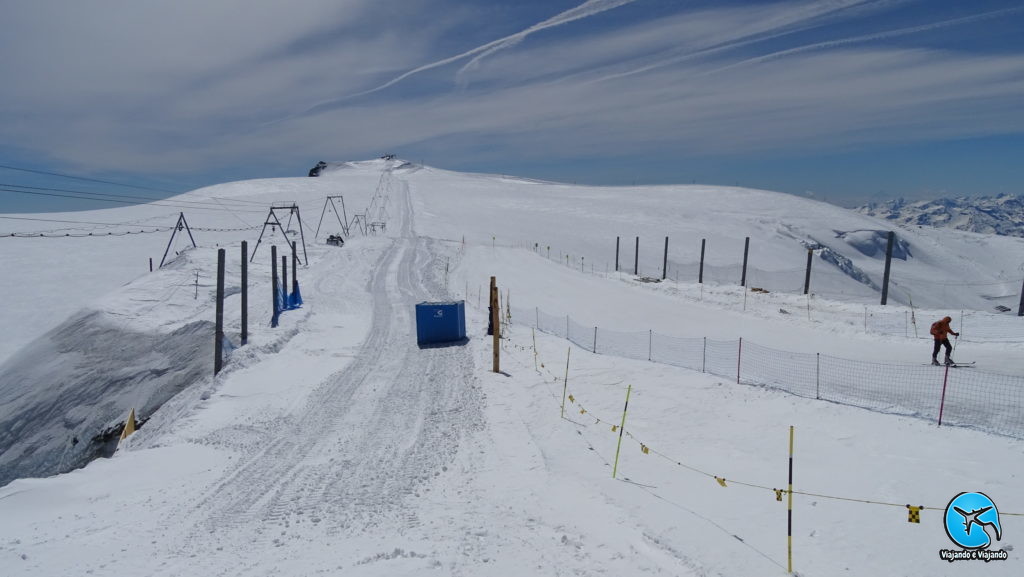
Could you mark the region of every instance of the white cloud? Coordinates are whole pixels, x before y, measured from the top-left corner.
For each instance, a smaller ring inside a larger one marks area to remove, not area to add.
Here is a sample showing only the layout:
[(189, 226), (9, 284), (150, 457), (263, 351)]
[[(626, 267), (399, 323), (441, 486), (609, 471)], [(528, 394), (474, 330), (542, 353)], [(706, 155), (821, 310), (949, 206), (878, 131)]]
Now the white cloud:
[[(86, 10), (83, 3), (19, 5), (0, 25), (0, 48), (6, 50), (22, 41), (26, 50), (0, 62), (6, 88), (0, 95), (0, 144), (34, 151), (80, 167), (133, 169), (152, 172), (201, 171), (256, 162), (266, 166), (415, 149), (431, 149), (437, 156), (465, 154), (533, 158), (611, 157), (624, 151), (667, 155), (743, 154), (755, 151), (836, 149), (864, 144), (1024, 132), (1024, 54), (991, 55), (849, 41), (859, 35), (885, 39), (885, 21), (868, 21), (877, 32), (864, 35), (841, 34), (843, 18), (870, 16), (886, 2), (787, 3), (685, 11), (646, 21), (638, 4), (629, 25), (586, 28), (586, 17), (624, 2), (587, 2), (533, 26), (538, 30), (577, 21), (572, 34), (547, 33), (541, 42), (518, 42), (516, 33), (458, 52), (461, 61), (473, 62), (473, 82), (454, 89), (454, 69), (426, 68), (415, 63), (448, 61), (438, 46), (456, 44), (476, 12), (444, 12), (436, 0), (412, 2), (397, 13), (368, 2), (310, 1), (294, 9), (267, 2), (261, 13), (251, 2), (161, 4), (150, 13), (135, 2), (112, 14), (114, 2), (99, 0)], [(820, 42), (791, 41), (784, 35), (795, 29), (813, 30)], [(338, 104), (337, 97), (390, 85), (389, 89)], [(305, 116), (286, 117), (316, 102), (333, 103)], [(920, 27), (937, 25), (924, 13)], [(754, 42), (772, 38), (771, 49)]]

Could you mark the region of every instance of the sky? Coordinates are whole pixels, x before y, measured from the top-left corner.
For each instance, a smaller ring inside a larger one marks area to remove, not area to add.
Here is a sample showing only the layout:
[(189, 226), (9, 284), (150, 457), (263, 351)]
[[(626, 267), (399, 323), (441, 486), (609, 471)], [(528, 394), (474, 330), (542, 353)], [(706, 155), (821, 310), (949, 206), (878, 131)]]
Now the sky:
[[(1024, 6), (1014, 1), (873, 0), (789, 1), (550, 0), (518, 2), (421, 0), (385, 4), (363, 0), (248, 1), (145, 3), (50, 1), (6, 4), (0, 27), (0, 79), (0, 212), (76, 210), (114, 206), (98, 194), (132, 195), (129, 203), (238, 179), (303, 175), (317, 162), (374, 158), (386, 153), (444, 168), (601, 185), (693, 183), (747, 186), (782, 191), (850, 206), (869, 200), (1019, 193), (1024, 171), (1017, 160), (1024, 149)], [(41, 172), (81, 176), (106, 183), (68, 179)]]

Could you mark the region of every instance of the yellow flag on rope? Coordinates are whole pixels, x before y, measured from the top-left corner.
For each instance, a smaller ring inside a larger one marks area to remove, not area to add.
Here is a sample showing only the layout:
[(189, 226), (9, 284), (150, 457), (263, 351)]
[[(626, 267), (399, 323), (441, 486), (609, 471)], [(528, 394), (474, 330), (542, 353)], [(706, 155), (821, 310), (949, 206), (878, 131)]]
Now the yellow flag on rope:
[(727, 487), (725, 478), (721, 478), (716, 476), (715, 479), (722, 487)]
[(912, 506), (907, 503), (906, 507), (908, 510), (908, 523), (920, 523), (920, 512), (923, 506)]
[(119, 441), (123, 440), (135, 432), (135, 415), (134, 408), (132, 408), (127, 419), (121, 435)]

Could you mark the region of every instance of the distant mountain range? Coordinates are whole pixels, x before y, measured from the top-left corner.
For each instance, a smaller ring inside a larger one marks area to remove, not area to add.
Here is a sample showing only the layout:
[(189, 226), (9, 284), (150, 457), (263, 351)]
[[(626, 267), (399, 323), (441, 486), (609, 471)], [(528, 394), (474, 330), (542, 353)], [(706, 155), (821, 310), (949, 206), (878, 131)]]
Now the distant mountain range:
[(859, 213), (900, 223), (906, 225), (912, 225), (953, 228), (959, 230), (1008, 236), (1024, 237), (1024, 197), (1008, 194), (992, 197), (962, 197), (950, 199), (907, 201), (902, 198), (881, 203), (872, 203), (853, 209)]

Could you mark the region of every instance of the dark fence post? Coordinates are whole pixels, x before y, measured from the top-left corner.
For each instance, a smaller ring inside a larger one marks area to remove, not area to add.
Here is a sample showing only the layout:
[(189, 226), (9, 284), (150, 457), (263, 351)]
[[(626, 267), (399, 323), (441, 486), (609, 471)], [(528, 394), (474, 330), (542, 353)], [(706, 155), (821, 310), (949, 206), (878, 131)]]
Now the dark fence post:
[(889, 231), (886, 253), (881, 300), (881, 305), (886, 305), (887, 303), (888, 290), (890, 277), (891, 262), (894, 245), (895, 235), (895, 231)]
[(241, 345), (247, 344), (248, 331), (247, 330), (247, 313), (248, 309), (247, 294), (248, 283), (247, 274), (247, 265), (248, 261), (247, 244), (246, 240), (241, 242)]
[(702, 365), (701, 372), (704, 373), (706, 372), (706, 357), (707, 341), (707, 337), (703, 337)]
[(286, 254), (281, 256), (282, 276), (282, 282), (281, 284), (283, 309), (288, 309), (288, 273), (287, 258)]
[(700, 262), (699, 271), (699, 276), (698, 281), (701, 285), (703, 282), (703, 276), (705, 255), (706, 239), (702, 239), (701, 244)]
[(639, 243), (639, 238), (637, 235), (636, 240), (635, 249), (634, 276), (638, 276), (638, 265)]
[(1018, 316), (1024, 316), (1024, 283), (1022, 283), (1021, 296), (1021, 298), (1018, 312)]
[(742, 271), (741, 280), (741, 286), (744, 287), (746, 286), (746, 277), (748, 258), (750, 238), (746, 236), (745, 241), (744, 250)]
[(271, 327), (276, 327), (278, 323), (278, 317), (280, 312), (279, 307), (279, 294), (277, 262), (277, 252), (276, 245), (271, 245), (272, 265), (272, 287), (273, 309), (273, 314), (271, 323)]
[(292, 294), (294, 295), (298, 293), (297, 266), (298, 261), (297, 256), (296, 242), (294, 241), (290, 244), (292, 244)]
[(615, 271), (618, 272), (619, 270), (619, 265), (620, 243), (620, 238), (618, 235), (616, 238), (615, 267)]
[(937, 425), (941, 426), (943, 417), (944, 407), (944, 402), (946, 394), (946, 390), (948, 381), (949, 371), (950, 366), (946, 364), (943, 380), (943, 384), (942, 391), (940, 399), (940, 408), (938, 417), (938, 421)]
[(809, 287), (811, 275), (812, 260), (813, 254), (813, 249), (808, 249), (806, 269), (805, 278), (804, 293), (805, 295), (809, 293)]
[(816, 399), (820, 400), (820, 353), (816, 353), (816, 375), (815, 379), (816, 383)]
[(223, 341), (223, 314), (224, 292), (225, 258), (225, 249), (221, 248), (218, 252), (217, 277), (216, 300), (216, 327), (215, 331), (214, 374), (218, 374), (222, 367)]
[(739, 340), (737, 360), (737, 384), (740, 384), (740, 376), (742, 352), (742, 337), (740, 337)]
[(665, 241), (664, 253), (663, 262), (663, 273), (662, 280), (665, 280), (667, 277), (667, 257), (668, 251), (669, 237), (665, 236)]
[(149, 259), (149, 271), (152, 272), (153, 270), (153, 260), (151, 256)]

